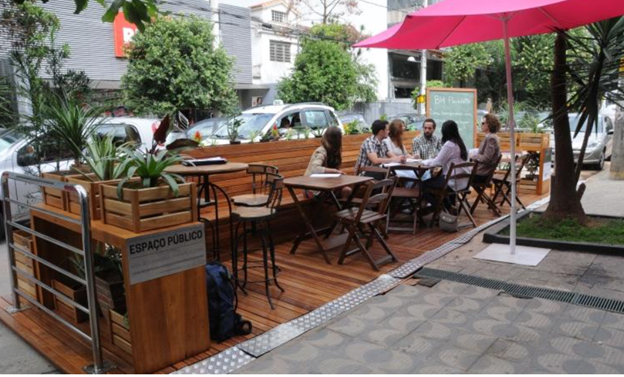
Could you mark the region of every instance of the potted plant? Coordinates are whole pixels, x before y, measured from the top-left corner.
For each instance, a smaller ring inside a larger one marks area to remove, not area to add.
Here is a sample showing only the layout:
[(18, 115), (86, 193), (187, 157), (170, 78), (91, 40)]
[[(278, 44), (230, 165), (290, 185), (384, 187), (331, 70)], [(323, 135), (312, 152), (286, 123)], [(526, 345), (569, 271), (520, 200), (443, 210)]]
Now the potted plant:
[(271, 133), (272, 139), (273, 141), (277, 141), (280, 137), (280, 135), (277, 123), (275, 123), (271, 129)]
[[(86, 173), (78, 171), (80, 174), (66, 177), (67, 183), (77, 184), (81, 185), (86, 190), (89, 197), (90, 212), (92, 220), (99, 220), (101, 217), (100, 204), (100, 185), (104, 183), (116, 183), (126, 172), (129, 160), (127, 160), (123, 163), (118, 163), (121, 153), (120, 146), (116, 146), (114, 142), (114, 135), (109, 135), (104, 137), (96, 135), (91, 142), (87, 145), (84, 157), (86, 164), (90, 169), (91, 173)], [(76, 214), (80, 214), (80, 205), (76, 194), (70, 193), (68, 196), (68, 211)], [(127, 144), (123, 146), (131, 146)]]
[[(183, 178), (179, 175), (167, 173), (166, 169), (181, 162), (183, 158), (174, 152), (166, 150), (157, 150), (155, 145), (151, 150), (144, 151), (122, 148), (124, 155), (123, 159), (128, 161), (127, 172), (117, 185), (107, 183), (101, 185), (101, 205), (103, 222), (135, 232), (139, 232), (191, 222), (196, 220), (196, 189), (194, 183), (185, 183)], [(131, 179), (136, 175), (137, 179)]]
[(271, 141), (272, 137), (270, 132), (269, 134), (267, 131), (267, 133), (263, 135), (260, 139), (260, 142), (267, 142)]
[(243, 124), (243, 120), (238, 118), (235, 118), (229, 121), (227, 125), (227, 131), (230, 144), (240, 144), (241, 142), (242, 141), (238, 140), (239, 134), (239, 129), (242, 125)]
[(250, 138), (250, 143), (254, 143), (256, 139), (260, 136), (261, 132), (262, 131), (255, 130), (253, 131), (250, 132), (249, 140)]

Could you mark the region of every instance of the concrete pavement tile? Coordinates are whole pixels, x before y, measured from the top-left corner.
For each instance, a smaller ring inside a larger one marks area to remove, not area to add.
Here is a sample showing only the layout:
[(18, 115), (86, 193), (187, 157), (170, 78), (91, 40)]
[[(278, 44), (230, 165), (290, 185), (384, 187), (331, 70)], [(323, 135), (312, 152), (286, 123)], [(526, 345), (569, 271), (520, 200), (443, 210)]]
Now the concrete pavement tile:
[(523, 343), (537, 343), (541, 338), (540, 333), (534, 329), (522, 326), (519, 326), (511, 323), (489, 319), (477, 319), (472, 324), (472, 328), (473, 328), (480, 333)]
[(600, 327), (596, 333), (593, 339), (594, 341), (614, 347), (619, 348), (624, 348), (624, 331), (616, 329), (604, 327)]
[(447, 343), (447, 346), (458, 347), (472, 352), (483, 353), (488, 349), (497, 341), (496, 337), (486, 335), (463, 330), (461, 329), (456, 329)]
[(487, 355), (483, 355), (472, 365), (468, 371), (468, 373), (477, 374), (518, 374), (524, 369), (523, 365), (514, 363), (507, 360), (500, 359)]
[(568, 304), (555, 301), (538, 298), (531, 298), (525, 308), (525, 310), (539, 313), (544, 314), (559, 314), (565, 311)]
[(603, 321), (606, 312), (602, 310), (595, 309), (574, 305), (570, 305), (566, 311), (563, 317), (569, 317), (579, 321), (593, 324), (600, 325)]
[(488, 301), (494, 299), (501, 292), (499, 291), (485, 288), (474, 286), (470, 286), (463, 291), (461, 297), (465, 298), (482, 301)]
[(488, 303), (488, 301), (474, 299), (458, 296), (454, 300), (447, 304), (445, 308), (464, 313), (473, 315), (481, 311)]
[(425, 338), (413, 332), (409, 334), (392, 346), (391, 349), (413, 355), (422, 357), (426, 357), (434, 353), (439, 348), (443, 346), (447, 341), (447, 339), (431, 339)]
[(420, 365), (418, 365), (416, 369), (411, 373), (416, 374), (421, 374), (425, 375), (434, 374), (457, 374), (464, 373), (464, 371), (441, 364), (437, 363), (427, 362)]
[(492, 356), (497, 358), (511, 361), (515, 363), (526, 363), (535, 351), (533, 347), (526, 344), (519, 343), (503, 339), (497, 339), (485, 352), (486, 355)]
[(438, 269), (451, 272), (460, 272), (464, 267), (458, 264), (445, 263), (443, 262), (444, 263), (434, 264), (429, 264), (428, 266), (432, 268)]
[(579, 360), (576, 365), (573, 373), (578, 374), (619, 374), (618, 370), (615, 369), (609, 366), (595, 361), (589, 360)]
[(405, 306), (412, 304), (412, 301), (404, 297), (400, 297), (397, 295), (387, 295), (379, 295), (372, 298), (366, 301), (363, 305), (367, 305), (371, 306), (385, 310), (391, 310), (395, 311)]
[(489, 318), (505, 322), (512, 322), (516, 319), (523, 309), (521, 308), (514, 308), (504, 305), (502, 305), (494, 300), (490, 304), (483, 309), (478, 315), (479, 318)]
[(234, 374), (264, 374), (268, 375), (277, 374), (284, 374), (305, 373), (305, 371), (302, 372), (300, 368), (296, 364), (287, 362), (281, 359), (273, 357), (269, 354), (266, 354), (261, 357), (238, 369), (232, 372)]
[(378, 323), (371, 326), (369, 331), (361, 334), (359, 338), (366, 341), (388, 347), (400, 340), (424, 323), (424, 321), (417, 320), (412, 317), (408, 316), (394, 315)]
[(553, 353), (547, 354), (538, 354), (530, 361), (524, 373), (529, 373), (528, 370), (545, 370), (549, 373), (566, 374), (575, 372), (580, 358), (568, 355)]
[(604, 317), (601, 326), (620, 330), (624, 330), (624, 314), (621, 314), (617, 313), (607, 312)]
[(596, 254), (581, 252), (567, 251), (551, 250), (551, 251), (545, 260), (553, 259), (551, 260), (557, 261), (562, 264), (574, 266), (584, 267), (588, 267), (593, 264), (596, 259), (599, 256)]
[(404, 353), (385, 348), (371, 343), (357, 339), (345, 346), (343, 354), (348, 358), (376, 369), (381, 369), (393, 373), (406, 373), (414, 369), (419, 359)]
[(436, 285), (432, 288), (436, 291), (440, 293), (454, 295), (461, 295), (463, 291), (465, 291), (470, 285), (459, 283), (448, 281), (442, 281)]
[(373, 368), (372, 366), (346, 359), (337, 357), (331, 357), (321, 360), (316, 360), (315, 370), (317, 367), (318, 372), (310, 370), (299, 372), (297, 373), (308, 373), (329, 374), (385, 374), (385, 372), (379, 369)]
[(530, 299), (521, 298), (517, 298), (512, 296), (505, 293), (501, 293), (491, 301), (490, 305), (494, 306), (495, 305), (503, 305), (515, 309), (523, 309), (529, 304)]
[(434, 322), (429, 321), (424, 323), (420, 326), (413, 332), (416, 336), (423, 337), (429, 339), (446, 340), (450, 339), (451, 335), (455, 329), (446, 325)]
[(551, 327), (551, 333), (556, 334), (577, 338), (579, 339), (592, 341), (597, 332), (599, 327), (600, 326), (583, 322), (571, 320), (570, 318), (560, 318), (555, 326)]
[(556, 325), (557, 321), (555, 316), (550, 316), (540, 313), (528, 310), (525, 308), (513, 321), (514, 324), (536, 329), (545, 330), (549, 330)]
[[(345, 347), (340, 347), (322, 348), (313, 346), (307, 343), (306, 339), (299, 340), (290, 342), (289, 342), (266, 355), (267, 357), (274, 358), (278, 358), (289, 363), (303, 365), (311, 362), (312, 364), (329, 356), (337, 356), (341, 354), (341, 350)], [(260, 359), (264, 358), (266, 356), (262, 356)]]
[(434, 362), (463, 371), (467, 371), (481, 356), (481, 354), (452, 346), (447, 344), (441, 348), (433, 355), (428, 359)]
[(306, 333), (305, 340), (308, 344), (322, 349), (326, 349), (339, 348), (344, 346), (344, 345), (352, 340), (352, 338), (348, 336), (333, 331), (324, 327), (320, 328), (320, 329)]
[[(423, 295), (427, 293), (431, 290), (430, 288), (418, 285), (414, 286), (404, 285), (406, 284), (401, 284), (384, 295), (390, 297), (397, 297), (401, 299), (405, 299), (410, 300), (416, 299)], [(375, 297), (380, 297), (379, 295)]]
[(364, 320), (355, 318), (353, 317), (345, 316), (334, 321), (329, 324), (327, 328), (336, 332), (354, 337), (362, 334), (366, 332), (371, 328), (368, 322)]
[(417, 303), (413, 304), (402, 310), (396, 313), (401, 313), (406, 312), (416, 320), (427, 320), (434, 316), (438, 311), (442, 310), (442, 307), (423, 303)]
[(364, 303), (341, 315), (342, 318), (347, 316), (352, 317), (366, 321), (372, 321), (377, 322), (382, 320), (395, 313), (396, 313), (396, 310), (392, 308), (386, 308), (370, 304)]
[(456, 298), (456, 295), (452, 294), (449, 294), (434, 292), (425, 295), (421, 298), (425, 301), (424, 302), (430, 305), (441, 307), (445, 306)]
[(463, 327), (467, 323), (472, 321), (473, 317), (464, 313), (457, 311), (444, 308), (431, 317), (429, 321), (435, 322), (446, 325), (450, 327)]

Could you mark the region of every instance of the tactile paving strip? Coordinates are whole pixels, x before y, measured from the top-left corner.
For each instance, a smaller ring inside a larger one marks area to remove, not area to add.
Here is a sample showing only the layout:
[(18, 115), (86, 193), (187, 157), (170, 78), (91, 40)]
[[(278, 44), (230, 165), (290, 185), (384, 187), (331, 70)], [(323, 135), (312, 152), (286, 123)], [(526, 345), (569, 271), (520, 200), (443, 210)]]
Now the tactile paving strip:
[(255, 357), (259, 357), (268, 352), (280, 346), (304, 333), (304, 330), (291, 324), (292, 321), (287, 323), (284, 323), (258, 336), (237, 345), (239, 348), (250, 355)]
[(171, 374), (228, 374), (256, 359), (237, 348), (239, 347), (234, 346), (219, 353), (207, 359), (181, 369)]

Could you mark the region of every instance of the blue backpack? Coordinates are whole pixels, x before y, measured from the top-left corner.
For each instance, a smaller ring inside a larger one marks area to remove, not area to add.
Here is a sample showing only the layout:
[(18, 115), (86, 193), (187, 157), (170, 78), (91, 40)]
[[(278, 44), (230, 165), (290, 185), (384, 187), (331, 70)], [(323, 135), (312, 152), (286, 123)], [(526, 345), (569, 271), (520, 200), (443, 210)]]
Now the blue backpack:
[(212, 340), (221, 342), (237, 335), (246, 335), (252, 332), (252, 323), (243, 319), (240, 315), (236, 313), (237, 302), (236, 289), (234, 282), (227, 268), (217, 261), (213, 261), (205, 266), (206, 274), (206, 281), (208, 298), (210, 334)]

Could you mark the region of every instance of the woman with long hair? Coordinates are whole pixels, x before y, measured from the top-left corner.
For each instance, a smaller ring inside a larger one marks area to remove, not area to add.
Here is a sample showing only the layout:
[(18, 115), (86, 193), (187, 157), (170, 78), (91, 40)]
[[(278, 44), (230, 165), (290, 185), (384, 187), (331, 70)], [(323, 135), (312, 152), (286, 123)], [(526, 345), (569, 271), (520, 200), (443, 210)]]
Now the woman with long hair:
[[(305, 176), (310, 176), (313, 174), (345, 174), (340, 169), (342, 162), (342, 158), (341, 154), (342, 148), (342, 131), (337, 127), (333, 126), (328, 128), (323, 135), (320, 146), (315, 150), (311, 158), (305, 173)], [(351, 192), (350, 188), (347, 187), (342, 190), (341, 196), (348, 196)], [(306, 192), (306, 196), (313, 197), (317, 193), (311, 192)]]
[(481, 125), (481, 131), (485, 133), (486, 135), (478, 150), (477, 154), (472, 157), (472, 160), (480, 162), (475, 173), (474, 182), (477, 183), (485, 183), (492, 172), (497, 167), (496, 164), (501, 154), (500, 147), (500, 140), (496, 133), (500, 130), (501, 125), (500, 122), (496, 116), (492, 114), (486, 114), (483, 119)]
[(403, 143), (403, 136), (405, 128), (405, 123), (399, 119), (395, 119), (390, 123), (389, 128), (389, 133), (388, 138), (384, 139), (383, 141), (388, 148), (388, 157), (394, 158), (403, 156), (407, 158), (413, 158), (413, 156), (407, 153), (407, 151)]
[[(442, 167), (442, 173), (434, 178), (424, 181), (425, 187), (437, 188), (441, 188), (444, 183), (445, 178), (452, 164), (456, 165), (467, 162), (468, 156), (468, 152), (464, 143), (459, 133), (458, 125), (453, 120), (447, 120), (442, 127), (442, 141), (443, 145), (439, 154), (433, 159), (424, 160), (423, 164), (427, 166), (438, 166)], [(464, 189), (468, 183), (468, 179), (462, 179), (456, 182), (451, 180), (448, 185), (455, 190)]]

